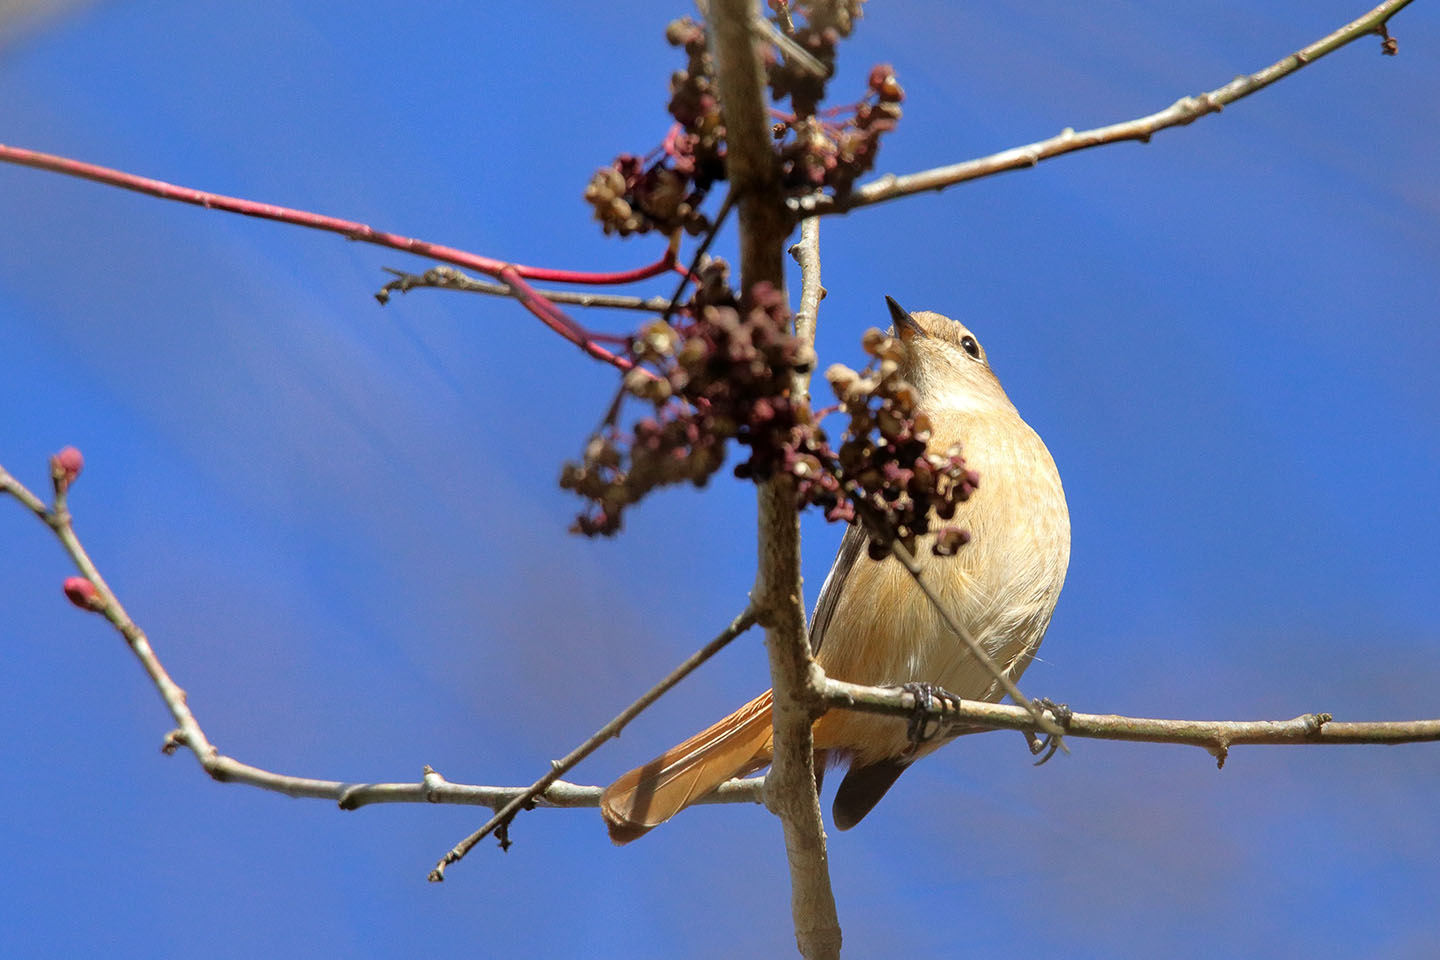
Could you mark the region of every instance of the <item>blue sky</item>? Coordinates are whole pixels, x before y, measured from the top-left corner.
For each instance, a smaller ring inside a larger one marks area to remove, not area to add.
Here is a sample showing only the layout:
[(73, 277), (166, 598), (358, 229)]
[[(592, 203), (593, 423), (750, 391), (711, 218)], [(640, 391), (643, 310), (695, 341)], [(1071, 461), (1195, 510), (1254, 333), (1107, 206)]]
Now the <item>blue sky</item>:
[[(615, 379), (507, 302), (427, 290), (376, 306), (383, 267), (426, 263), (307, 231), (187, 208), (30, 170), (0, 166), (0, 462), (38, 487), (52, 451), (76, 443), (89, 462), (72, 500), (81, 534), (224, 752), (282, 772), (349, 780), (415, 779), (426, 762), (458, 782), (526, 783), (733, 617), (753, 576), (753, 490), (733, 480), (652, 497), (610, 543), (566, 534), (575, 503), (554, 482), (607, 403)], [(1401, 56), (1383, 59), (1369, 38), (1196, 125), (824, 223), (821, 362), (860, 362), (859, 334), (886, 321), (882, 297), (959, 316), (977, 331), (1016, 404), (1048, 442), (1065, 480), (1075, 532), (1070, 577), (1027, 689), (1093, 712), (1259, 719), (1326, 709), (1342, 719), (1432, 717), (1440, 671), (1440, 377), (1439, 178), (1440, 14), (1418, 3), (1393, 22)], [(698, 808), (626, 849), (611, 848), (593, 810), (526, 815), (507, 854), (485, 845), (435, 887), (424, 873), (484, 812), (426, 805), (353, 811), (210, 783), (187, 757), (159, 755), (167, 714), (116, 636), (63, 601), (64, 555), (15, 505), (0, 511), (0, 817), (4, 822), (0, 944), (25, 957), (393, 956), (403, 950), (596, 957), (787, 955), (792, 943), (779, 824), (756, 807)], [(0, 139), (189, 185), (331, 213), (509, 260), (606, 270), (654, 259), (656, 242), (602, 238), (579, 197), (590, 172), (620, 151), (645, 152), (663, 136), (666, 77), (680, 62), (661, 34), (685, 4), (437, 4), (189, 3), (100, 3), (0, 48)], [(1041, 951), (1064, 957), (1429, 957), (1440, 930), (1426, 894), (1440, 878), (1436, 748), (1237, 749), (1222, 772), (1198, 749), (1085, 742), (1038, 770), (1014, 734), (958, 742), (916, 768), (857, 830), (830, 838), (847, 953)], [(847, 99), (874, 62), (892, 61), (910, 97), (880, 167), (909, 171), (1148, 112), (1271, 62), (1361, 13), (1363, 3), (947, 3), (870, 4), (832, 90)], [(747, 700), (767, 683), (759, 635), (744, 638), (573, 775), (601, 783)], [(812, 604), (841, 532), (807, 517), (806, 591)]]

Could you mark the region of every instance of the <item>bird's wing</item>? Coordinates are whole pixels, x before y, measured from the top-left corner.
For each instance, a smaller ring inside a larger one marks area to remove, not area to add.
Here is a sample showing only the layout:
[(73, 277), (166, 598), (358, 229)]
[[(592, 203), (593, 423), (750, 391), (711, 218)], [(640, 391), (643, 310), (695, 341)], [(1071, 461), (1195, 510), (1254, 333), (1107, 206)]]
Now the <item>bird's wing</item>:
[(819, 651), (827, 628), (836, 608), (845, 583), (857, 559), (865, 554), (868, 538), (860, 524), (851, 524), (845, 532), (836, 558), (822, 586), (810, 627), (810, 643), (813, 654)]

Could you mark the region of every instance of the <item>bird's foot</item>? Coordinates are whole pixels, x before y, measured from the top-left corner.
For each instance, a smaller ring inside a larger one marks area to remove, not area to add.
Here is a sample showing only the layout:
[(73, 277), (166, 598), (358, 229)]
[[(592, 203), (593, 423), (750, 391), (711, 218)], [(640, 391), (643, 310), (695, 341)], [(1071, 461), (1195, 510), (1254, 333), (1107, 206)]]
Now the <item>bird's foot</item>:
[(959, 708), (962, 698), (928, 682), (912, 682), (901, 685), (900, 689), (910, 693), (915, 699), (914, 711), (907, 725), (907, 737), (910, 743), (908, 752), (912, 753), (922, 745), (932, 740), (950, 725), (946, 721), (931, 715), (937, 701), (942, 705), (954, 710)]
[[(1060, 745), (1060, 739), (1050, 733), (1041, 738), (1033, 731), (1025, 731), (1031, 754), (1040, 757), (1034, 764), (1038, 766), (1044, 764), (1055, 754)], [(1073, 713), (1067, 705), (1057, 703), (1047, 698), (1039, 698), (1030, 700), (1038, 708), (1049, 711), (1062, 729), (1068, 729)]]

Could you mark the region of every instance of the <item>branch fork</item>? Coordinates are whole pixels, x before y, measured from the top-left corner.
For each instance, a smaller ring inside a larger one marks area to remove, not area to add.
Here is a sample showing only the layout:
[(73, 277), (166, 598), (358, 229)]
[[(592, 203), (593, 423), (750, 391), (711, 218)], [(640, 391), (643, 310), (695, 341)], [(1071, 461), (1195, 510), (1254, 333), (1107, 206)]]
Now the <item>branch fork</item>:
[[(1192, 721), (1066, 712), (1009, 690), (1018, 705), (934, 698), (926, 707), (907, 691), (856, 685), (827, 677), (810, 655), (799, 578), (799, 537), (789, 480), (778, 477), (760, 490), (760, 561), (753, 603), (722, 632), (528, 787), (455, 785), (426, 765), (418, 782), (356, 784), (281, 775), (226, 757), (213, 746), (147, 639), (114, 595), (76, 536), (66, 497), (82, 462), (62, 451), (52, 462), (53, 502), (49, 507), (0, 466), (0, 492), (16, 499), (55, 534), (81, 574), (65, 587), (75, 605), (100, 614), (120, 633), (150, 678), (176, 724), (163, 740), (163, 753), (187, 748), (210, 777), (295, 796), (331, 799), (344, 810), (385, 802), (461, 803), (489, 807), (496, 815), (438, 863), (431, 880), (491, 832), (508, 846), (508, 827), (522, 808), (596, 806), (601, 790), (559, 779), (666, 691), (756, 621), (766, 627), (775, 700), (776, 760), (768, 777), (725, 783), (707, 802), (765, 801), (782, 819), (790, 868), (797, 941), (805, 958), (838, 957), (840, 939), (814, 782), (810, 723), (827, 709), (838, 708), (913, 718), (919, 710), (954, 728), (1063, 732), (1070, 737), (1187, 744), (1207, 750), (1222, 767), (1232, 746), (1269, 744), (1387, 744), (1440, 741), (1440, 719), (1387, 722), (1337, 722), (1327, 713), (1308, 713), (1287, 721)], [(802, 238), (792, 251), (802, 266), (801, 305), (795, 316), (796, 333), (812, 341), (819, 297), (818, 218), (1027, 166), (1077, 150), (1130, 140), (1147, 143), (1158, 130), (1189, 124), (1267, 86), (1362, 36), (1379, 35), (1384, 56), (1398, 52), (1387, 21), (1412, 0), (1387, 0), (1356, 20), (1268, 67), (1144, 117), (1079, 132), (1068, 127), (1055, 137), (964, 162), (901, 176), (887, 173), (841, 196), (814, 194), (787, 202), (778, 187), (755, 37), (761, 19), (752, 0), (710, 0), (706, 6), (727, 127), (731, 190), (721, 214), (736, 200), (740, 207), (742, 290), (763, 282), (782, 290), (781, 249), (798, 220)], [(71, 159), (0, 144), (0, 160), (73, 176), (178, 202), (311, 228), (473, 269), (500, 282), (486, 283), (440, 267), (418, 278), (404, 273), (380, 292), (425, 286), (471, 289), (513, 297), (550, 328), (591, 356), (626, 371), (634, 363), (600, 344), (620, 339), (590, 332), (561, 311), (557, 302), (673, 313), (685, 284), (670, 301), (536, 290), (529, 282), (607, 285), (635, 282), (673, 271), (691, 275), (676, 262), (678, 234), (659, 260), (629, 271), (594, 273), (528, 267), (374, 229), (362, 223), (187, 188)], [(804, 52), (766, 25), (764, 38), (802, 62)], [(800, 401), (808, 395), (808, 371), (797, 372), (791, 392)]]

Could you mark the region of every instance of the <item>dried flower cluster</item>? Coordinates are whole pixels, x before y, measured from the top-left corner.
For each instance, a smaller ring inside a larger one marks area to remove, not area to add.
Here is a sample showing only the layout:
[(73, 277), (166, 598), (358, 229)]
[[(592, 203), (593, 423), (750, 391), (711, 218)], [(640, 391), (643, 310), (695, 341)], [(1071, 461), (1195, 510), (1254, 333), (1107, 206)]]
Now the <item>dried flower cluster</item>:
[(824, 67), (824, 73), (818, 75), (792, 59), (772, 55), (767, 62), (767, 79), (776, 104), (790, 98), (791, 114), (778, 113), (774, 130), (784, 185), (799, 194), (827, 188), (836, 195), (847, 193), (857, 178), (874, 167), (881, 136), (893, 129), (899, 120), (904, 93), (890, 64), (876, 65), (869, 74), (867, 96), (850, 106), (820, 110), (828, 80), (834, 73), (838, 42), (852, 32), (861, 12), (861, 0), (770, 0), (770, 6), (785, 33)]
[(665, 36), (672, 45), (683, 48), (689, 58), (686, 68), (672, 74), (669, 111), (676, 122), (661, 145), (646, 158), (624, 153), (594, 174), (584, 194), (606, 234), (619, 233), (622, 237), (657, 229), (669, 235), (682, 228), (694, 235), (708, 229), (708, 220), (698, 209), (715, 182), (725, 178), (723, 155), (724, 130), (714, 84), (714, 71), (704, 27), (687, 17), (669, 23)]
[[(917, 407), (916, 389), (899, 375), (905, 348), (904, 343), (873, 328), (866, 333), (861, 344), (876, 362), (861, 373), (836, 363), (825, 374), (850, 421), (829, 471), (822, 470), (812, 485), (822, 488), (820, 493), (806, 492), (807, 498), (825, 508), (827, 519), (853, 521), (858, 517), (868, 527), (870, 556), (878, 560), (889, 554), (897, 540), (914, 553), (916, 538), (931, 531), (931, 515), (944, 522), (954, 518), (958, 504), (967, 500), (979, 484), (979, 476), (967, 467), (957, 444), (941, 454), (927, 450), (931, 429), (927, 415)], [(932, 548), (938, 555), (951, 555), (969, 540), (968, 533), (952, 525), (938, 530)]]
[(799, 116), (815, 115), (825, 94), (827, 81), (835, 72), (837, 48), (840, 40), (851, 35), (862, 11), (863, 0), (768, 0), (774, 20), (783, 33), (821, 64), (824, 72), (820, 75), (789, 58), (779, 58), (771, 54), (767, 60), (767, 79), (773, 98), (778, 102), (790, 97), (795, 114)]
[(797, 119), (781, 119), (775, 125), (783, 183), (792, 190), (803, 194), (825, 187), (838, 196), (847, 193), (859, 177), (873, 168), (878, 153), (880, 138), (895, 127), (901, 115), (900, 103), (905, 96), (889, 64), (873, 67), (870, 74), (868, 95), (854, 106), (851, 115), (828, 119), (818, 116), (797, 114)]
[(750, 449), (749, 457), (734, 468), (737, 476), (766, 480), (811, 426), (799, 419), (787, 393), (791, 371), (813, 365), (813, 357), (789, 331), (789, 316), (783, 295), (764, 283), (753, 288), (749, 306), (742, 308), (724, 280), (726, 265), (712, 260), (691, 305), (694, 319), (680, 330), (660, 320), (647, 325), (632, 342), (631, 353), (638, 366), (625, 374), (621, 393), (651, 404), (654, 414), (637, 420), (626, 435), (611, 416), (605, 428), (589, 441), (582, 462), (565, 465), (560, 483), (591, 501), (574, 528), (583, 534), (610, 534), (619, 529), (623, 510), (657, 486), (689, 482), (702, 487), (724, 462), (726, 442), (732, 438)]
[[(833, 448), (806, 408), (793, 405), (789, 392), (791, 372), (809, 367), (814, 359), (791, 333), (784, 297), (768, 285), (757, 285), (743, 309), (728, 286), (724, 261), (714, 260), (702, 268), (701, 283), (689, 307), (695, 319), (679, 328), (658, 320), (648, 325), (633, 340), (630, 353), (638, 366), (625, 374), (619, 398), (602, 430), (590, 439), (581, 461), (565, 465), (560, 484), (590, 501), (573, 528), (588, 535), (611, 535), (621, 527), (623, 511), (656, 487), (687, 482), (702, 487), (723, 464), (729, 439), (748, 449), (748, 456), (734, 467), (736, 477), (762, 482), (781, 472), (796, 478), (797, 507), (818, 506), (829, 521), (862, 522), (870, 534), (870, 556), (883, 559), (899, 541), (913, 551), (916, 538), (931, 532), (932, 515), (947, 522), (979, 482), (955, 448), (940, 454), (928, 452), (929, 422), (917, 406), (916, 390), (899, 375), (905, 344), (872, 329), (862, 343), (875, 362), (861, 374), (837, 364), (827, 374), (849, 419), (839, 450)], [(628, 396), (649, 404), (653, 410), (624, 431), (619, 424), (620, 401)], [(951, 555), (969, 539), (963, 530), (948, 526), (936, 535), (934, 552)]]
[[(821, 71), (772, 47), (767, 52), (767, 78), (775, 104), (790, 99), (791, 113), (775, 110), (776, 159), (785, 184), (798, 196), (824, 188), (841, 195), (874, 164), (880, 138), (898, 122), (903, 93), (889, 64), (872, 69), (867, 96), (852, 106), (822, 111), (819, 106), (834, 68), (838, 41), (852, 33), (863, 0), (770, 0), (772, 18), (780, 31), (821, 65)], [(705, 27), (688, 16), (668, 24), (666, 40), (685, 51), (688, 64), (672, 75), (668, 108), (675, 123), (661, 145), (645, 157), (625, 153), (594, 174), (584, 193), (606, 233), (624, 236), (656, 230), (670, 235), (681, 229), (697, 235), (709, 226), (700, 207), (715, 183), (724, 179), (724, 129)]]

